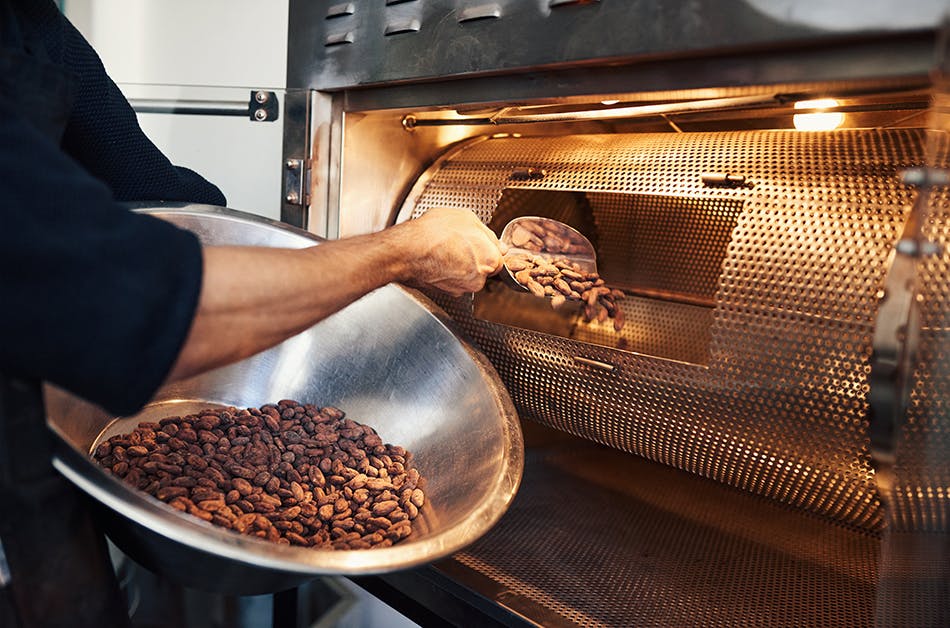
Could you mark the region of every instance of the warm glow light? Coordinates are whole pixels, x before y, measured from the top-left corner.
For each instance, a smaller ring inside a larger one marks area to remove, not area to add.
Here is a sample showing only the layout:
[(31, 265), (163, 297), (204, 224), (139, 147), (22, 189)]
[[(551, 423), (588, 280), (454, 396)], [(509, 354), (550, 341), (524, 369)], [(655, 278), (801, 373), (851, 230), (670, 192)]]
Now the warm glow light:
[[(829, 131), (838, 127), (844, 122), (844, 114), (840, 112), (817, 113), (797, 114), (793, 115), (793, 124), (797, 130), (808, 131)], [(839, 103), (833, 99), (818, 99), (814, 100), (799, 101), (794, 104), (794, 109), (815, 109), (836, 107)]]
[(607, 106), (618, 104), (621, 101), (617, 100), (603, 100), (602, 99), (601, 104)]

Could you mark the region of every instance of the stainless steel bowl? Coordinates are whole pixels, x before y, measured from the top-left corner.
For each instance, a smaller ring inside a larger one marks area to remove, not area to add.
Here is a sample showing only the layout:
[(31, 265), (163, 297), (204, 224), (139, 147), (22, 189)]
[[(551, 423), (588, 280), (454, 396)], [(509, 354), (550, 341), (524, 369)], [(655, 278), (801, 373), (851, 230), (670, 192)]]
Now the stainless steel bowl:
[[(62, 442), (54, 462), (58, 470), (103, 506), (102, 525), (111, 539), (133, 559), (185, 585), (237, 594), (263, 593), (286, 589), (321, 574), (369, 574), (408, 568), (449, 555), (477, 539), (501, 517), (517, 491), (523, 468), (523, 442), (516, 412), (496, 372), (482, 354), (461, 338), (445, 314), (419, 294), (391, 285), (374, 292), (312, 328), (270, 350), (236, 364), (163, 388), (141, 414), (121, 420), (90, 404), (50, 387), (47, 391), (48, 421)], [(186, 412), (191, 408), (213, 404), (253, 407), (285, 398), (339, 407), (354, 419), (374, 426), (385, 441), (402, 445), (414, 453), (417, 467), (427, 480), (427, 504), (411, 537), (390, 548), (350, 551), (321, 550), (281, 546), (219, 528), (185, 515), (113, 478), (90, 460), (90, 452), (99, 437), (138, 422)], [(225, 209), (191, 205), (143, 210), (194, 232), (208, 245), (254, 245), (297, 248), (314, 245), (315, 236), (279, 223)]]

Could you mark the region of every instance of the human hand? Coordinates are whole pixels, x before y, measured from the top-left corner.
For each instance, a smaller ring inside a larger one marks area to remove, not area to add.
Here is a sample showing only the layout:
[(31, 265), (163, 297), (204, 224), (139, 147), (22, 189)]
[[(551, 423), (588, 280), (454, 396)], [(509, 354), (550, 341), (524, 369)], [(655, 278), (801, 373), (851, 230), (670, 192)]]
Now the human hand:
[(400, 241), (406, 248), (409, 265), (409, 284), (434, 287), (455, 296), (481, 290), (487, 278), (501, 269), (503, 264), (503, 251), (495, 234), (470, 211), (457, 209), (437, 208), (428, 211), (419, 218), (397, 226), (393, 231), (399, 230)]

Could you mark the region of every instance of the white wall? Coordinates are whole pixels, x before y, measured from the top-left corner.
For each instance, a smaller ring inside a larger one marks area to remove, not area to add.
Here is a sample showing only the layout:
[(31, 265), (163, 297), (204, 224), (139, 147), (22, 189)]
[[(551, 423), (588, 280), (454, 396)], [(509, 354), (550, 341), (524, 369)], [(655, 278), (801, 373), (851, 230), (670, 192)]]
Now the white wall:
[[(129, 98), (246, 101), (252, 88), (279, 89), (285, 86), (288, 14), (288, 0), (64, 0), (64, 12), (95, 47), (111, 77)], [(280, 211), (282, 121), (256, 123), (243, 118), (158, 114), (139, 114), (142, 129), (174, 163), (192, 168), (222, 188), (231, 207), (278, 219)]]

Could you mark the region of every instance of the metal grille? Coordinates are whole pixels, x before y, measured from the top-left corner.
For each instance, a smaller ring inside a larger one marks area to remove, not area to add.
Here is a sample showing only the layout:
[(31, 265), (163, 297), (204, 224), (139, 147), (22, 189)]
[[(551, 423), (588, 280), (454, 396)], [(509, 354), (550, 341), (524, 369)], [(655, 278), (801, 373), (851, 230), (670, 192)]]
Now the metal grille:
[(492, 579), (504, 588), (504, 603), (517, 612), (532, 603), (545, 609), (544, 626), (746, 626), (755, 627), (814, 626), (859, 628), (872, 625), (879, 541), (875, 536), (825, 523), (816, 518), (682, 472), (591, 445), (571, 445), (532, 451), (526, 460), (524, 483), (510, 510), (491, 532), (452, 559)]
[[(924, 163), (924, 133), (917, 130), (870, 130), (827, 133), (771, 132), (612, 135), (492, 139), (463, 150), (434, 173), (415, 206), (403, 208), (402, 216), (417, 215), (438, 204), (471, 209), (488, 223), (504, 188), (520, 185), (510, 179), (514, 169), (542, 168), (547, 176), (523, 187), (681, 197), (701, 208), (741, 206), (717, 281), (706, 367), (610, 349), (474, 320), (470, 300), (432, 295), (472, 335), (496, 366), (521, 413), (548, 425), (866, 529), (876, 529), (883, 523), (867, 454), (866, 396), (872, 322), (889, 252), (901, 228), (915, 191), (897, 181), (897, 170)], [(704, 172), (741, 174), (751, 188), (709, 188), (700, 181)], [(615, 365), (612, 373), (590, 369), (573, 361), (579, 355)], [(946, 269), (934, 268), (935, 282), (945, 289)], [(945, 294), (935, 301), (945, 310)]]

